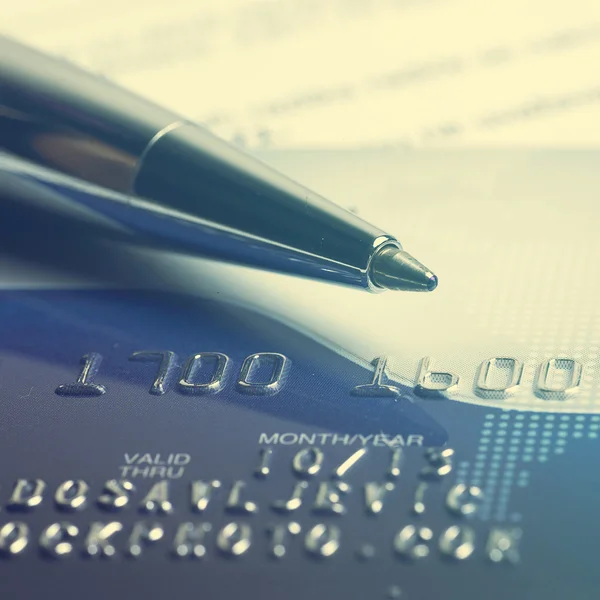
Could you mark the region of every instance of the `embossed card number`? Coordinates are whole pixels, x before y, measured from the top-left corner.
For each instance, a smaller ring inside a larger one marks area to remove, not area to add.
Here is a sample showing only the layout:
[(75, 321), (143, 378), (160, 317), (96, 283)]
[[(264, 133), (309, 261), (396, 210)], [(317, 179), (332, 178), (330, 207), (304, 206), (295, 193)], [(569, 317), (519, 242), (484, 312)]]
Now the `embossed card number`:
[[(290, 365), (289, 359), (282, 354), (267, 352), (253, 353), (245, 358), (241, 365), (235, 386), (239, 393), (251, 395), (274, 395), (280, 392), (286, 380)], [(215, 352), (202, 352), (190, 356), (185, 362), (176, 388), (180, 393), (190, 395), (200, 395), (215, 394), (223, 390), (227, 383), (232, 365), (231, 359), (226, 354)], [(88, 397), (99, 396), (106, 393), (106, 387), (93, 381), (94, 376), (98, 373), (103, 358), (100, 354), (92, 352), (83, 356), (81, 360), (82, 367), (76, 382), (59, 385), (55, 390), (57, 394), (65, 396)], [(173, 351), (149, 351), (143, 350), (135, 352), (129, 357), (129, 361), (153, 362), (158, 364), (158, 370), (149, 390), (152, 395), (164, 395), (174, 379), (174, 373), (178, 367), (178, 357)]]
[[(524, 363), (516, 358), (506, 357), (498, 357), (485, 360), (477, 367), (473, 388), (475, 395), (484, 399), (505, 399), (514, 395), (521, 389), (524, 369)], [(575, 360), (568, 358), (551, 358), (546, 360), (538, 367), (533, 381), (532, 390), (536, 397), (546, 400), (565, 400), (578, 391), (582, 380), (583, 366)], [(434, 370), (432, 357), (425, 357), (420, 361), (413, 392), (420, 397), (431, 399), (444, 399), (451, 395), (458, 393), (461, 379), (456, 373)], [(374, 374), (371, 383), (357, 386), (351, 391), (352, 395), (367, 397), (391, 397), (400, 398), (403, 394), (402, 389), (389, 383), (384, 383), (388, 361), (388, 357), (377, 357), (373, 362)]]
[[(286, 381), (291, 361), (281, 353), (261, 352), (246, 356), (240, 367), (235, 386), (236, 392), (251, 395), (274, 395), (280, 392)], [(180, 393), (190, 395), (204, 395), (220, 393), (225, 387), (232, 369), (232, 361), (227, 355), (217, 352), (201, 352), (191, 356), (184, 362), (176, 388)], [(505, 399), (516, 394), (521, 388), (524, 369), (523, 361), (509, 357), (498, 357), (482, 361), (475, 373), (473, 391), (478, 397), (486, 399)], [(549, 400), (564, 400), (578, 391), (582, 379), (583, 369), (581, 364), (571, 358), (550, 358), (538, 366), (533, 382), (533, 393), (539, 398)], [(445, 398), (459, 391), (460, 377), (454, 373), (434, 370), (432, 357), (425, 357), (420, 362), (413, 393), (427, 399)], [(106, 394), (106, 387), (93, 381), (98, 372), (103, 359), (100, 354), (93, 352), (83, 356), (81, 360), (82, 367), (75, 382), (59, 385), (56, 389), (57, 394), (65, 396), (90, 397)], [(173, 383), (179, 365), (177, 355), (171, 351), (151, 351), (143, 350), (135, 352), (129, 357), (130, 361), (158, 363), (157, 373), (149, 389), (150, 394), (164, 395)], [(373, 361), (374, 373), (371, 383), (356, 386), (350, 393), (355, 396), (400, 398), (404, 394), (401, 388), (388, 382), (384, 384), (388, 357), (378, 357)]]

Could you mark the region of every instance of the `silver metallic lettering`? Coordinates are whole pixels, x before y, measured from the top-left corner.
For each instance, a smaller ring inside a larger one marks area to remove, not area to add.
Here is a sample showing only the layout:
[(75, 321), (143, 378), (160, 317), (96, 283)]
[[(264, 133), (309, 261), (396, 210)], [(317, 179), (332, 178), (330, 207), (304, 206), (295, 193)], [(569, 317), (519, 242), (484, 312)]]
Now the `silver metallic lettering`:
[(129, 361), (159, 362), (159, 366), (157, 374), (149, 390), (151, 394), (158, 395), (164, 395), (167, 390), (168, 381), (173, 370), (176, 365), (177, 357), (175, 353), (171, 351), (136, 351), (129, 357)]
[(534, 393), (539, 397), (549, 400), (566, 400), (569, 396), (578, 392), (581, 381), (583, 369), (581, 364), (573, 359), (561, 358), (553, 358), (545, 361), (539, 368), (534, 383)]
[(359, 460), (367, 454), (368, 450), (365, 448), (361, 448), (356, 451), (335, 469), (333, 473), (333, 477), (340, 479), (346, 475)]
[(48, 555), (56, 558), (65, 557), (71, 554), (73, 550), (72, 540), (79, 534), (79, 530), (74, 524), (66, 522), (54, 523), (45, 528), (40, 536), (39, 543), (42, 550)]
[(129, 555), (135, 558), (140, 557), (143, 552), (143, 548), (148, 545), (156, 542), (163, 538), (164, 534), (164, 529), (160, 524), (154, 523), (136, 522), (133, 527), (127, 545)]
[[(483, 398), (496, 399), (504, 399), (514, 394), (518, 389), (520, 385), (523, 372), (523, 363), (517, 359), (506, 357), (491, 358), (483, 362), (479, 367), (477, 376), (475, 382), (474, 390), (475, 394)], [(500, 373), (506, 375), (505, 371), (509, 371), (508, 380), (503, 383), (492, 384), (491, 380)]]
[(85, 481), (81, 480), (67, 480), (59, 485), (55, 493), (54, 499), (57, 506), (62, 510), (75, 511), (82, 510), (87, 505), (87, 494), (89, 487)]
[(242, 492), (246, 485), (245, 481), (235, 481), (231, 488), (225, 508), (228, 512), (238, 514), (253, 514), (258, 512), (258, 506), (256, 503), (249, 501), (242, 500)]
[(467, 516), (475, 513), (483, 500), (484, 494), (482, 490), (476, 486), (468, 486), (461, 483), (453, 486), (449, 489), (446, 498), (446, 506), (451, 513), (461, 516)]
[(77, 396), (82, 397), (99, 396), (106, 393), (106, 389), (104, 386), (89, 382), (97, 373), (103, 357), (100, 354), (92, 352), (83, 356), (81, 360), (82, 368), (76, 382), (68, 384), (63, 384), (58, 386), (55, 391), (56, 394), (66, 396)]
[(12, 510), (28, 510), (39, 506), (43, 500), (43, 494), (47, 484), (42, 479), (18, 479), (15, 484), (13, 491), (8, 503), (8, 508)]
[(302, 481), (295, 484), (290, 498), (287, 500), (280, 500), (274, 501), (271, 505), (272, 509), (278, 512), (287, 513), (295, 511), (301, 507), (303, 495), (305, 491), (310, 485), (305, 481)]
[(84, 542), (84, 549), (86, 554), (92, 557), (101, 556), (109, 558), (115, 556), (116, 550), (111, 541), (112, 537), (123, 529), (123, 525), (115, 521), (109, 523), (95, 522), (91, 523), (89, 530)]
[(313, 512), (318, 514), (341, 515), (346, 514), (346, 508), (341, 502), (340, 494), (347, 494), (351, 489), (347, 483), (339, 481), (340, 482), (320, 482), (316, 497), (315, 502), (312, 508)]
[(327, 558), (332, 556), (339, 550), (341, 535), (340, 530), (336, 525), (317, 524), (308, 532), (305, 538), (305, 549), (312, 555), (321, 558)]
[(490, 532), (486, 545), (485, 551), (490, 561), (495, 563), (506, 562), (512, 564), (516, 564), (520, 561), (519, 547), (519, 543), (522, 536), (522, 531), (517, 528), (506, 529), (498, 528), (493, 528)]
[(475, 534), (471, 527), (463, 526), (451, 526), (444, 531), (440, 537), (439, 542), (439, 549), (442, 554), (458, 560), (464, 560), (470, 557), (474, 551)]
[(173, 549), (174, 555), (180, 558), (194, 558), (198, 559), (202, 558), (206, 555), (207, 550), (204, 544), (204, 539), (207, 533), (211, 531), (212, 527), (209, 523), (196, 523), (188, 522), (179, 525), (173, 544)]
[(233, 556), (240, 556), (246, 552), (251, 547), (252, 532), (250, 526), (244, 523), (233, 522), (224, 526), (219, 532), (217, 536), (217, 546), (219, 550), (225, 554)]
[(21, 522), (9, 522), (0, 527), (0, 555), (11, 556), (20, 554), (25, 550), (29, 543), (29, 529), (27, 525)]
[(97, 502), (100, 507), (106, 510), (118, 511), (126, 507), (130, 502), (130, 494), (135, 492), (135, 487), (129, 480), (119, 480), (113, 479), (106, 482), (103, 489), (103, 493), (98, 497)]
[[(215, 394), (222, 390), (224, 386), (229, 360), (227, 356), (221, 353), (211, 352), (204, 352), (193, 355), (188, 359), (184, 368), (182, 377), (179, 382), (179, 389), (182, 393), (200, 395)], [(211, 379), (208, 383), (194, 383), (192, 379), (201, 367), (204, 361), (215, 361), (215, 367)]]
[(458, 389), (459, 377), (453, 373), (437, 371), (432, 370), (432, 357), (425, 357), (420, 362), (416, 385), (414, 389), (415, 394), (426, 397), (443, 399), (446, 394), (454, 393)]
[(420, 472), (420, 476), (425, 479), (440, 479), (443, 477), (448, 475), (452, 470), (452, 458), (454, 454), (454, 450), (450, 448), (439, 449), (433, 448), (426, 449), (425, 455), (428, 465), (422, 468)]
[(205, 511), (211, 499), (213, 491), (221, 487), (221, 482), (217, 480), (212, 480), (207, 482), (199, 480), (191, 482), (191, 503), (192, 509), (196, 512), (201, 513)]
[(269, 527), (269, 531), (271, 535), (270, 553), (273, 558), (280, 559), (284, 557), (287, 551), (286, 542), (290, 534), (293, 535), (298, 535), (301, 531), (301, 526), (295, 522), (291, 522), (286, 524), (276, 524)]
[[(280, 392), (286, 380), (290, 365), (290, 361), (284, 355), (276, 353), (268, 353), (264, 352), (254, 354), (247, 357), (243, 362), (237, 384), (237, 390), (242, 393), (256, 395), (273, 395)], [(271, 373), (270, 378), (266, 381), (261, 382), (251, 381), (257, 370), (265, 364), (271, 364)]]
[(171, 514), (173, 511), (173, 505), (169, 498), (169, 482), (165, 480), (153, 485), (146, 496), (140, 504), (140, 511), (151, 514)]
[(383, 501), (386, 494), (394, 489), (394, 484), (390, 482), (380, 484), (373, 482), (365, 483), (364, 490), (365, 505), (367, 513), (372, 514), (379, 514), (383, 508)]
[(323, 464), (324, 456), (323, 452), (319, 448), (313, 447), (305, 448), (296, 453), (292, 461), (292, 466), (294, 473), (300, 477), (312, 477), (318, 474)]
[(403, 394), (399, 387), (392, 385), (384, 384), (383, 380), (386, 373), (386, 369), (388, 358), (384, 356), (375, 358), (372, 362), (375, 368), (372, 383), (357, 386), (351, 391), (351, 395), (363, 397), (383, 397), (400, 398)]
[(388, 479), (393, 479), (398, 478), (401, 474), (401, 463), (403, 455), (403, 451), (402, 448), (394, 448), (391, 452), (390, 463), (387, 471), (387, 475)]
[(396, 534), (393, 544), (395, 550), (401, 557), (409, 559), (416, 559), (425, 558), (429, 553), (429, 548), (427, 543), (431, 541), (433, 537), (433, 531), (426, 527), (420, 527), (418, 528), (413, 525), (407, 525)]
[(266, 447), (268, 448), (260, 448), (259, 453), (260, 457), (258, 466), (254, 473), (255, 477), (262, 479), (266, 478), (270, 472), (270, 465), (273, 452), (272, 448)]
[(417, 515), (421, 515), (425, 513), (426, 509), (425, 502), (424, 504), (425, 493), (429, 486), (426, 482), (419, 482), (416, 489), (413, 504), (413, 512)]

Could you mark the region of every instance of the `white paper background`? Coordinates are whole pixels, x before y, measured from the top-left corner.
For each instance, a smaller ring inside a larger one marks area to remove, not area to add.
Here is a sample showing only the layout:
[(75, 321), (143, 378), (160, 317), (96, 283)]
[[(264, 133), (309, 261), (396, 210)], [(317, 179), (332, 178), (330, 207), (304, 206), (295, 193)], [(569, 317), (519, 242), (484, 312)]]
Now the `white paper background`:
[(528, 146), (595, 146), (600, 140), (600, 3), (596, 0), (487, 0), (215, 0), (202, 2), (150, 0), (22, 0), (3, 7), (0, 31), (99, 71), (138, 92), (207, 125), (222, 136), (252, 148), (278, 147), (457, 146), (491, 145)]

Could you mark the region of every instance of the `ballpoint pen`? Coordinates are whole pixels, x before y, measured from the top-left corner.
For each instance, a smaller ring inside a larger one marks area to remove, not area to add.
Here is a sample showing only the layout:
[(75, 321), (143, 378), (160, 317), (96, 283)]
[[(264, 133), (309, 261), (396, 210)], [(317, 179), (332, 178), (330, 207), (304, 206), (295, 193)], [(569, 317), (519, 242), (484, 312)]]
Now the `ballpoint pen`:
[(187, 252), (251, 266), (361, 287), (374, 291), (388, 289), (431, 292), (437, 285), (437, 276), (406, 252), (395, 238), (222, 141), (200, 125), (194, 124), (62, 59), (54, 58), (0, 35), (0, 149), (44, 168), (113, 192), (105, 195), (83, 194), (75, 196), (89, 209), (151, 242)]

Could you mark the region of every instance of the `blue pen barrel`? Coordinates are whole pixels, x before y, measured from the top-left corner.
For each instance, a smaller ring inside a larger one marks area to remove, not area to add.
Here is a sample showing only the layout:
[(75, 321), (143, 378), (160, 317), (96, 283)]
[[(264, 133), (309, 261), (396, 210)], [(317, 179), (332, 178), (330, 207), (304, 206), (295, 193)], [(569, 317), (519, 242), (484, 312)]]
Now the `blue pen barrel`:
[[(401, 244), (381, 230), (236, 149), (198, 125), (181, 120), (179, 116), (79, 68), (0, 36), (0, 150), (23, 158), (35, 164), (120, 194), (113, 196), (65, 181), (54, 181), (72, 201), (155, 245), (250, 266), (370, 289), (429, 289), (434, 276), (409, 255), (398, 253)], [(393, 262), (382, 260), (383, 251), (394, 254)]]

